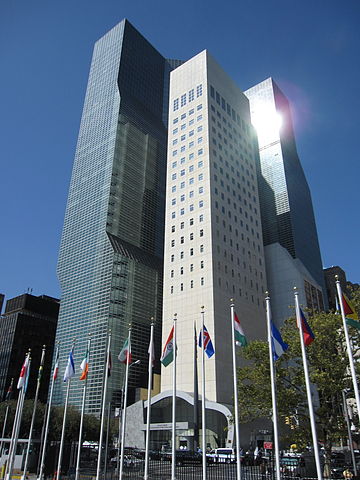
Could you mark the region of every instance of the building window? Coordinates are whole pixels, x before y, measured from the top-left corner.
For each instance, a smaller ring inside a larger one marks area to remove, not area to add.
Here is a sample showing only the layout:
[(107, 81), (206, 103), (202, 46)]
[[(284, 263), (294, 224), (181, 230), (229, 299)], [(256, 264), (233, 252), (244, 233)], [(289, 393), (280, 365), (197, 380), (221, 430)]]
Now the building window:
[(175, 231), (175, 225), (172, 225), (171, 230), (172, 233), (176, 232)]
[(203, 179), (203, 174), (201, 174), (203, 173), (199, 174), (198, 179), (200, 181), (204, 180)]
[(174, 270), (171, 270), (170, 277), (173, 278), (174, 276)]
[(189, 113), (189, 116), (193, 114), (194, 114), (194, 109), (190, 109), (192, 110), (189, 110), (188, 115)]
[(182, 265), (180, 268), (180, 275), (183, 275), (184, 271), (184, 269)]
[(170, 293), (173, 294), (174, 288), (172, 285), (170, 288)]
[(180, 184), (180, 188), (182, 189), (185, 188), (185, 183), (183, 180)]
[(194, 165), (190, 165), (189, 167), (189, 171), (190, 173), (194, 171)]
[(197, 97), (203, 96), (202, 95), (202, 84), (201, 84), (196, 87)]
[(198, 166), (199, 168), (203, 167), (203, 160), (202, 160), (198, 162)]
[(189, 180), (189, 184), (192, 185), (190, 184), (194, 184), (194, 179), (192, 176)]
[(190, 272), (193, 272), (193, 264), (190, 264)]
[(174, 197), (171, 202), (172, 205), (176, 205), (176, 200)]
[(200, 263), (200, 268), (203, 269), (204, 267), (204, 263), (203, 259)]
[(171, 218), (174, 219), (176, 217), (176, 213), (174, 212), (171, 213)]
[(186, 135), (182, 135), (181, 137), (181, 141), (184, 141), (186, 139)]
[(203, 222), (204, 218), (204, 215), (202, 214), (200, 215), (199, 216), (199, 222)]
[(193, 101), (194, 99), (194, 89), (191, 89), (189, 92), (189, 102)]
[(181, 116), (181, 120), (185, 119), (186, 117), (186, 113), (183, 113)]
[(204, 277), (201, 277), (200, 282), (201, 286), (204, 286)]
[(176, 192), (176, 185), (173, 185), (171, 189), (172, 193)]
[(174, 254), (172, 254), (171, 257), (171, 262), (174, 262)]
[(172, 152), (172, 156), (176, 156), (178, 152), (179, 151), (175, 150)]
[(191, 213), (194, 209), (194, 204), (191, 204), (189, 208), (189, 210)]
[(182, 169), (180, 172), (180, 176), (184, 176), (185, 174), (185, 169)]
[(183, 229), (184, 227), (184, 222), (181, 222), (180, 227), (180, 229)]
[(192, 233), (190, 233), (190, 240), (191, 242), (194, 238), (194, 234)]
[[(202, 148), (198, 150), (198, 155), (202, 155), (203, 153), (203, 149)], [(198, 143), (200, 143), (199, 141)]]
[(181, 95), (181, 107), (185, 106), (186, 104), (186, 94), (182, 94), (184, 95)]
[(180, 198), (181, 203), (182, 202), (185, 201), (185, 194), (182, 194)]
[(200, 229), (200, 231), (199, 236), (202, 237), (203, 237), (204, 233), (203, 229)]
[(190, 288), (193, 288), (194, 283), (192, 279), (190, 282)]
[(180, 286), (180, 291), (183, 291), (184, 287), (183, 288), (183, 283), (181, 283)]
[(190, 218), (189, 223), (191, 227), (194, 223), (194, 219), (192, 218)]
[(175, 245), (175, 240), (173, 240), (175, 239), (171, 240), (171, 247), (174, 247)]
[(194, 196), (194, 191), (193, 190), (189, 192), (189, 198), (193, 198)]
[(179, 99), (177, 98), (178, 99), (174, 99), (173, 106), (173, 111), (175, 111), (179, 109)]
[(181, 236), (180, 241), (181, 244), (185, 243), (184, 242), (184, 236)]
[(178, 139), (174, 139), (172, 143), (172, 145), (176, 145), (178, 143)]
[(190, 248), (190, 256), (194, 256), (193, 255), (194, 251), (193, 253), (193, 248)]
[(199, 187), (199, 194), (203, 194), (204, 192), (204, 187), (200, 186), (202, 187)]
[(180, 253), (180, 259), (183, 259), (184, 257), (184, 253), (182, 250)]
[(173, 119), (173, 124), (179, 123), (178, 122), (178, 117), (177, 117)]
[(200, 200), (199, 203), (199, 208), (202, 208), (204, 204), (203, 200)]
[(204, 245), (200, 245), (200, 253), (203, 253), (204, 251)]
[(199, 104), (197, 107), (197, 109), (198, 111), (202, 109), (202, 104)]

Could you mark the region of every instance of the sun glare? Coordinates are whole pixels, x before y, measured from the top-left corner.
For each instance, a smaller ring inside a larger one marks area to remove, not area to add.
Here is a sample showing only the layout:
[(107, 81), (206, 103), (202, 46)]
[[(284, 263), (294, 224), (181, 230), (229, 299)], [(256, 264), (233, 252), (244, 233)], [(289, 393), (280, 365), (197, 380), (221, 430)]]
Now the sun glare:
[(274, 141), (278, 138), (279, 133), (282, 123), (282, 119), (280, 114), (278, 113), (271, 107), (265, 105), (261, 107), (257, 107), (254, 113), (252, 118), (252, 122), (258, 134), (259, 144), (265, 144)]

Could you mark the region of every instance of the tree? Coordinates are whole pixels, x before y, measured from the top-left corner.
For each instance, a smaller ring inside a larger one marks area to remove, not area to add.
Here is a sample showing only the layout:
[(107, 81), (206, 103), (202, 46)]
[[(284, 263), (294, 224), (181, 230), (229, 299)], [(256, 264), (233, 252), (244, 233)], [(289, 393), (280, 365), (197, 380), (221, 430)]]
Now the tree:
[[(333, 443), (346, 434), (342, 410), (342, 390), (351, 387), (348, 371), (348, 360), (342, 325), (341, 316), (333, 313), (317, 313), (310, 317), (309, 322), (315, 334), (315, 341), (306, 348), (310, 379), (316, 387), (313, 394), (318, 438), (324, 445), (326, 466), (328, 467)], [(282, 428), (282, 440), (287, 443), (294, 442), (302, 446), (312, 443), (299, 336), (295, 318), (290, 318), (285, 323), (281, 331), (284, 340), (289, 344), (289, 348), (276, 363), (276, 381), (279, 423)], [(271, 419), (271, 396), (269, 356), (267, 342), (255, 341), (239, 352), (247, 364), (238, 369), (239, 408), (242, 421), (249, 421), (262, 416)], [(356, 352), (359, 344), (359, 331), (349, 326), (349, 333), (353, 338)], [(286, 418), (290, 419), (293, 430), (284, 428)]]

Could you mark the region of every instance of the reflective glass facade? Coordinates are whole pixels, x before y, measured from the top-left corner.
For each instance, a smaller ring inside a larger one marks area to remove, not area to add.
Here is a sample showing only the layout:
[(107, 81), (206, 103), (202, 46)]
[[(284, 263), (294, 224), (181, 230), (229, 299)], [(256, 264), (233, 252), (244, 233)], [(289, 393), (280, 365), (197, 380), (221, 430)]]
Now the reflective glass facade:
[[(260, 161), (258, 165), (259, 191), (264, 242), (265, 246), (278, 243), (290, 254), (292, 258), (300, 260), (312, 278), (312, 282), (324, 292), (324, 283), (321, 258), (311, 196), (307, 181), (297, 153), (289, 104), (287, 99), (273, 80), (270, 78), (246, 91), (245, 95), (249, 98), (252, 120), (258, 134)], [(298, 286), (304, 291), (304, 287), (296, 283), (288, 287)]]
[[(87, 409), (89, 413), (99, 413), (101, 404), (107, 332), (112, 331), (111, 351), (113, 368), (109, 382), (109, 400), (118, 405), (123, 382), (124, 367), (116, 358), (127, 335), (128, 325), (132, 323), (132, 342), (133, 358), (142, 360), (140, 364), (131, 369), (129, 384), (133, 397), (135, 387), (147, 385), (147, 354), (151, 316), (156, 318), (155, 338), (158, 359), (160, 349), (165, 170), (167, 130), (163, 112), (167, 108), (165, 92), (168, 88), (169, 63), (124, 19), (95, 44), (75, 158), (66, 211), (58, 264), (58, 272), (62, 293), (57, 339), (61, 342), (60, 372), (64, 371), (72, 341), (76, 337), (75, 358), (78, 367), (84, 355), (88, 332), (92, 338)], [(81, 405), (82, 385), (77, 374), (71, 388), (70, 403), (77, 406)], [(54, 401), (59, 404), (64, 402), (65, 388), (62, 382), (57, 382)], [(159, 365), (155, 365), (155, 372), (159, 372)]]

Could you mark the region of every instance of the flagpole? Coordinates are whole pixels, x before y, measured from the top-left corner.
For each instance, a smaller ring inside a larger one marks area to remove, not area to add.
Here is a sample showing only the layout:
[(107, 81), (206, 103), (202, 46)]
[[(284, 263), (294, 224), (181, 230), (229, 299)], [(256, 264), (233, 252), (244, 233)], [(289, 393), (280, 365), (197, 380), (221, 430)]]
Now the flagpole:
[(274, 442), (276, 479), (280, 480), (280, 466), (279, 451), (278, 428), (277, 401), (276, 396), (275, 370), (272, 344), (271, 323), (271, 319), (270, 298), (268, 292), (264, 292), (266, 293), (265, 303), (266, 301), (266, 316), (267, 320), (268, 340), (269, 349), (270, 369), (271, 388), (272, 404), (272, 411), (274, 434)]
[(317, 437), (316, 426), (313, 407), (311, 393), (311, 389), (307, 362), (304, 339), (303, 336), (303, 330), (299, 304), (298, 293), (295, 288), (295, 300), (296, 314), (299, 331), (302, 356), (304, 372), (308, 404), (313, 443), (316, 467), (318, 480), (322, 480), (322, 474), (319, 454), (319, 450)]
[(205, 352), (204, 329), (204, 306), (202, 306), (201, 317), (202, 317), (201, 338), (201, 347), (202, 351), (201, 356), (202, 381), (202, 466), (203, 480), (206, 480), (206, 416), (205, 393)]
[(22, 389), (19, 393), (18, 398), (15, 414), (13, 424), (10, 442), (9, 449), (8, 457), (8, 461), (6, 465), (5, 474), (5, 478), (9, 477), (8, 476), (8, 468), (10, 464), (10, 460), (12, 455), (14, 438), (15, 438), (15, 433), (18, 420), (18, 418), (21, 406), (22, 398)]
[[(78, 449), (77, 454), (76, 467), (75, 480), (79, 479), (80, 462), (81, 452), (82, 440), (83, 426), (85, 407), (86, 402), (87, 384), (87, 378), (88, 376), (87, 373), (84, 382), (83, 391), (82, 406), (81, 413), (79, 430)], [(89, 332), (89, 338), (87, 344), (87, 355), (90, 356), (91, 339), (91, 335)], [(87, 361), (89, 361), (89, 358), (87, 358)]]
[[(63, 421), (61, 437), (59, 452), (58, 462), (56, 474), (56, 480), (60, 480), (61, 470), (62, 460), (63, 450), (65, 435), (66, 420), (67, 414), (68, 405), (71, 382), (71, 378), (73, 377), (69, 376), (67, 380), (68, 383), (67, 386), (65, 404), (64, 406)], [(71, 352), (74, 353), (75, 339), (72, 344), (72, 348)], [(69, 364), (69, 359), (68, 362)]]
[(144, 480), (148, 480), (149, 455), (150, 433), (151, 408), (151, 390), (152, 382), (153, 352), (153, 340), (154, 320), (152, 316), (151, 321), (150, 336), (149, 353), (148, 376), (148, 384), (147, 407), (147, 412), (146, 435), (145, 458)]
[(24, 376), (24, 381), (21, 386), (20, 402), (18, 414), (16, 421), (14, 438), (13, 439), (12, 450), (9, 454), (9, 459), (8, 470), (6, 478), (9, 480), (12, 478), (12, 475), (15, 458), (19, 433), (22, 417), (23, 408), (25, 396), (28, 380), (28, 376), (30, 371), (31, 359), (30, 348), (27, 357), (28, 355), (28, 362), (26, 370)]
[(199, 446), (199, 417), (198, 402), (199, 398), (198, 391), (198, 379), (197, 356), (197, 338), (196, 325), (194, 321), (194, 408), (193, 412), (194, 428), (194, 451), (197, 451)]
[(27, 447), (23, 473), (22, 480), (25, 480), (27, 467), (31, 444), (34, 424), (36, 414), (36, 410), (38, 399), (40, 387), (42, 371), (43, 370), (45, 355), (46, 347), (47, 346), (43, 345), (42, 353), (41, 356), (37, 382), (32, 415), (30, 428)]
[(240, 454), (240, 442), (239, 423), (238, 400), (237, 382), (236, 359), (236, 353), (235, 349), (236, 347), (235, 343), (234, 320), (234, 306), (233, 299), (231, 299), (230, 310), (231, 308), (231, 321), (232, 343), (232, 352), (233, 374), (233, 379), (234, 401), (235, 424), (236, 444), (236, 464), (237, 480), (241, 480), (241, 468), (240, 461), (241, 463)]
[(358, 385), (357, 380), (352, 352), (350, 339), (348, 331), (347, 326), (344, 308), (342, 295), (342, 291), (339, 279), (337, 274), (336, 277), (336, 286), (339, 299), (340, 309), (343, 322), (343, 328), (344, 330), (347, 349), (353, 386), (357, 408), (358, 416), (360, 422), (360, 401)]
[(111, 332), (109, 329), (109, 334), (107, 340), (107, 347), (105, 372), (102, 403), (101, 420), (100, 432), (99, 441), (98, 452), (97, 467), (96, 480), (100, 479), (101, 464), (102, 452), (102, 448), (104, 428), (104, 422), (106, 403), (107, 388), (108, 380), (109, 361), (110, 357)]
[(45, 430), (42, 449), (41, 456), (40, 470), (39, 473), (38, 480), (43, 480), (43, 475), (45, 464), (45, 455), (46, 451), (47, 441), (49, 426), (51, 407), (54, 387), (55, 377), (54, 379), (55, 373), (55, 369), (59, 367), (57, 367), (57, 361), (59, 354), (59, 341), (56, 348), (55, 359), (54, 369), (50, 391), (46, 416), (45, 425)]
[[(121, 445), (120, 466), (119, 471), (119, 480), (122, 480), (124, 457), (125, 432), (126, 422), (126, 411), (127, 403), (128, 383), (130, 356), (131, 351), (126, 353), (126, 365), (125, 374), (124, 399), (122, 415), (122, 420)], [(131, 350), (131, 325), (129, 325), (128, 338), (128, 346)]]
[(173, 380), (172, 403), (172, 453), (171, 476), (171, 480), (176, 480), (175, 472), (176, 458), (176, 366), (177, 354), (176, 331), (176, 323), (177, 315), (175, 312), (173, 322), (173, 353), (174, 357), (173, 366)]
[[(6, 428), (8, 416), (9, 408), (9, 404), (7, 404), (4, 420), (2, 432), (2, 437), (0, 448), (0, 457), (1, 459), (4, 443), (4, 439)], [(14, 377), (13, 379), (12, 377), (8, 391), (6, 396), (9, 397), (5, 400), (9, 401), (10, 399), (11, 393), (12, 393)]]

